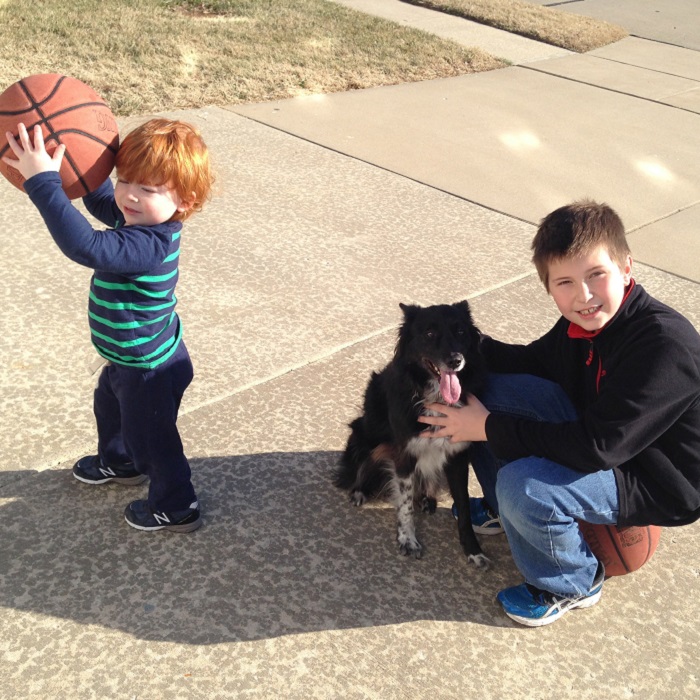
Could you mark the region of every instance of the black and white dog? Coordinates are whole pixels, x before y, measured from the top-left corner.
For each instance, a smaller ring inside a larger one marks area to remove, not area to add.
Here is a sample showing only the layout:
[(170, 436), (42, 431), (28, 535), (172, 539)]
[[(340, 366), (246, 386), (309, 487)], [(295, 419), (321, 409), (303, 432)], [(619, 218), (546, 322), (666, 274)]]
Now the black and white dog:
[(387, 495), (397, 510), (399, 549), (404, 554), (420, 558), (422, 547), (416, 537), (413, 514), (414, 500), (426, 512), (434, 513), (439, 494), (446, 482), (457, 506), (460, 543), (467, 557), (479, 567), (489, 564), (474, 535), (470, 516), (468, 486), (470, 442), (450, 443), (449, 438), (419, 437), (429, 427), (417, 420), (427, 403), (436, 402), (453, 405), (464, 405), (466, 394), (479, 392), (485, 376), (485, 365), (479, 351), (479, 332), (473, 321), (468, 303), (464, 301), (455, 304), (424, 307), (400, 304), (404, 314), (393, 359), (381, 372), (372, 374), (364, 396), (363, 414), (350, 424), (351, 434), (335, 474), (334, 485), (349, 491), (351, 501), (359, 507), (369, 499)]

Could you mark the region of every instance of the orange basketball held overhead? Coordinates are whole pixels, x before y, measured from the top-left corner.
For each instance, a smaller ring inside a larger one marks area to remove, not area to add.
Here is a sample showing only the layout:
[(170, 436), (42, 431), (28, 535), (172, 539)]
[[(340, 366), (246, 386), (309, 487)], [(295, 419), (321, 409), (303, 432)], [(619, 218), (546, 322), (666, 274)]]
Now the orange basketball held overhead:
[[(105, 101), (91, 88), (77, 79), (57, 74), (41, 74), (27, 77), (13, 84), (0, 95), (0, 156), (12, 155), (5, 135), (9, 130), (17, 139), (19, 122), (24, 123), (31, 137), (35, 125), (41, 125), (47, 151), (50, 155), (59, 144), (65, 144), (66, 150), (60, 172), (64, 190), (70, 199), (82, 197), (97, 188), (111, 174), (119, 144), (118, 128), (114, 116)], [(20, 190), (25, 178), (15, 169), (0, 160), (0, 173)]]
[(596, 558), (604, 564), (606, 576), (621, 576), (639, 569), (651, 558), (659, 543), (661, 528), (653, 525), (641, 527), (637, 526), (619, 527), (612, 525), (598, 525), (580, 521), (579, 526), (584, 538)]

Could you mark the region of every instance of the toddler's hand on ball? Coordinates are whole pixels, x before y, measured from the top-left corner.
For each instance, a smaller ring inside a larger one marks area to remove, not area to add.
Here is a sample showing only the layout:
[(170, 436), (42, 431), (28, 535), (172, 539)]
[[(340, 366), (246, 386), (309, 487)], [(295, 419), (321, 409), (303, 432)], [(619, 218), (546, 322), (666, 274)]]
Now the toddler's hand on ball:
[(19, 144), (10, 131), (6, 133), (7, 142), (17, 159), (13, 159), (7, 156), (3, 156), (2, 161), (19, 171), (25, 179), (42, 172), (59, 171), (65, 151), (65, 145), (58, 145), (51, 156), (46, 150), (40, 125), (34, 127), (34, 142), (32, 143), (26, 128), (21, 122), (18, 127), (19, 137)]

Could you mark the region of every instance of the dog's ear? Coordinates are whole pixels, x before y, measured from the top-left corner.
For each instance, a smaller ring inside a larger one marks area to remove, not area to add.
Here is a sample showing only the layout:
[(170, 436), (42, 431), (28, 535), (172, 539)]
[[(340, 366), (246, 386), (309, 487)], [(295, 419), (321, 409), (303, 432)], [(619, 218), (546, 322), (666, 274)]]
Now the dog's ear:
[(455, 308), (465, 315), (467, 320), (470, 325), (474, 324), (470, 306), (467, 300), (463, 300), (452, 305), (454, 309)]
[(399, 329), (397, 341), (394, 352), (394, 356), (398, 358), (405, 354), (407, 346), (411, 339), (411, 326), (420, 308), (416, 305), (399, 303), (399, 305), (404, 315), (404, 319)]
[(410, 304), (399, 303), (400, 308), (403, 312), (405, 321), (410, 322), (415, 316), (420, 308), (419, 306)]
[(470, 336), (471, 340), (478, 346), (481, 340), (481, 332), (475, 324), (472, 316), (471, 309), (467, 300), (463, 300), (454, 304), (461, 312), (465, 313), (468, 320)]

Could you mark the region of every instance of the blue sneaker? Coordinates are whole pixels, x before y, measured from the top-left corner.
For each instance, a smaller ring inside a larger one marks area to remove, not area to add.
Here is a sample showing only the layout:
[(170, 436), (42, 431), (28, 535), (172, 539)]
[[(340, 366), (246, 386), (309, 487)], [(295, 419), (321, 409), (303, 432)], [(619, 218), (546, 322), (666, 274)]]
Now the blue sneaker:
[(126, 485), (139, 485), (149, 478), (135, 469), (133, 462), (119, 465), (105, 465), (98, 455), (89, 455), (78, 460), (72, 468), (73, 476), (81, 482), (92, 485), (99, 485), (110, 482)]
[(508, 617), (523, 625), (530, 627), (538, 627), (553, 623), (570, 610), (578, 608), (587, 608), (597, 604), (601, 597), (604, 578), (604, 566), (599, 562), (597, 573), (590, 591), (584, 595), (571, 598), (557, 595), (537, 588), (526, 583), (503, 590), (496, 596)]
[(202, 524), (198, 502), (193, 502), (188, 508), (181, 511), (174, 511), (169, 513), (153, 511), (146, 500), (135, 500), (127, 506), (124, 513), (126, 521), (130, 526), (143, 531), (149, 531), (166, 530), (171, 532), (188, 533), (198, 529)]
[[(504, 531), (499, 517), (488, 508), (483, 498), (470, 498), (470, 510), (473, 530), (476, 534), (489, 535), (498, 535), (503, 533)], [(458, 510), (456, 504), (452, 505), (452, 515), (456, 520), (458, 517)]]

